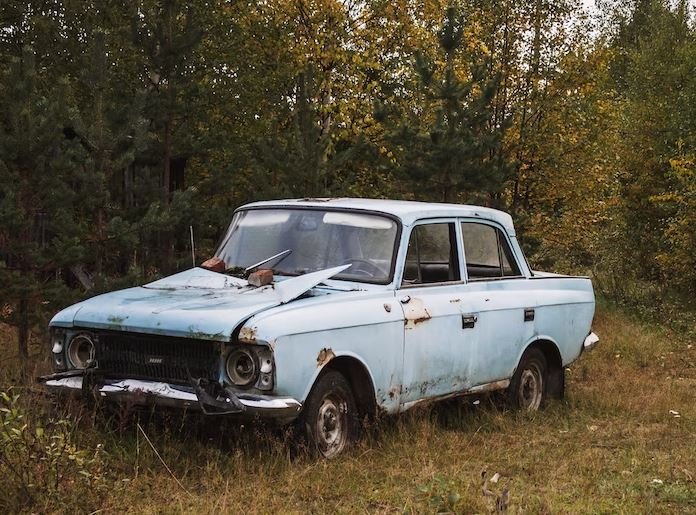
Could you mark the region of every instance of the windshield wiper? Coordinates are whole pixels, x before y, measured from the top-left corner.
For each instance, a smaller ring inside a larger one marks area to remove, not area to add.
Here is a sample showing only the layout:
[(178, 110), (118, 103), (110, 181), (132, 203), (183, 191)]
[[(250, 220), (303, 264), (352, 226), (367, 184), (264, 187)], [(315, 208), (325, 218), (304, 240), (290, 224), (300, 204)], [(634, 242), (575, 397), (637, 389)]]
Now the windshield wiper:
[(277, 258), (280, 258), (277, 264), (283, 259), (293, 252), (291, 249), (286, 249), (286, 250), (267, 258), (244, 269), (244, 273), (247, 274), (251, 271), (259, 267), (272, 261)]

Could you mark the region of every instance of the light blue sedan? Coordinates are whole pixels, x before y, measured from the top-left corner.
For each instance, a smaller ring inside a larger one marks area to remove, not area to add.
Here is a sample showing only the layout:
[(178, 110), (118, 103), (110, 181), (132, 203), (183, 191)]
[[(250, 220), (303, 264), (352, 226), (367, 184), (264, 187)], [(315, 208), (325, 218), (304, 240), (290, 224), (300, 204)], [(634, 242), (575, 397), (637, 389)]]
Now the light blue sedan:
[(197, 267), (145, 285), (95, 297), (60, 311), (50, 323), (54, 374), (40, 378), (50, 389), (78, 392), (100, 398), (200, 409), (206, 414), (272, 418), (282, 423), (295, 422), (321, 456), (337, 456), (359, 436), (361, 419), (378, 413), (400, 413), (419, 403), (461, 395), (506, 389), (512, 406), (528, 410), (538, 410), (549, 397), (560, 398), (564, 392), (564, 368), (599, 341), (591, 330), (595, 301), (590, 279), (532, 271), (521, 251), (510, 216), (500, 211), (476, 206), (364, 199), (301, 199), (252, 203), (237, 210), (214, 258)]

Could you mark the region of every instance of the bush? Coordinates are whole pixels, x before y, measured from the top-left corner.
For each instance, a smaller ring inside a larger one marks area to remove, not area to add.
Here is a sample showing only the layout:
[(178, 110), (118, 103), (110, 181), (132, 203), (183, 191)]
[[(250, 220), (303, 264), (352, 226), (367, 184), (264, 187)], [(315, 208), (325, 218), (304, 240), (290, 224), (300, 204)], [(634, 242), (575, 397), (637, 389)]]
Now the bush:
[(0, 474), (3, 490), (0, 494), (0, 512), (15, 512), (32, 509), (70, 511), (78, 510), (83, 511), (99, 502), (99, 497), (106, 485), (104, 470), (104, 455), (102, 445), (98, 444), (92, 449), (79, 449), (75, 443), (75, 421), (66, 417), (55, 420), (49, 419), (43, 420), (33, 410), (30, 418), (27, 408), (20, 403), (20, 396), (10, 391), (0, 393)]

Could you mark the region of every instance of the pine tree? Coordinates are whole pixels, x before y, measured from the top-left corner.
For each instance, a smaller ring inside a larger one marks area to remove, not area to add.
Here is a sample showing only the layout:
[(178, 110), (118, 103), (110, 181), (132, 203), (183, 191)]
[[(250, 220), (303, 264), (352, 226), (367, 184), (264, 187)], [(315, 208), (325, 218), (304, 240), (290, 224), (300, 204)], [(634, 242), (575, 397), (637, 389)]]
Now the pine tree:
[[(437, 64), (423, 52), (416, 53), (414, 62), (421, 102), (410, 112), (396, 114), (403, 116), (404, 122), (393, 125), (387, 139), (396, 157), (398, 173), (409, 182), (409, 188), (418, 198), (448, 202), (460, 200), (484, 200), (489, 195), (501, 190), (509, 168), (499, 159), (490, 159), (501, 154), (494, 151), (500, 143), (504, 126), (492, 126), (492, 101), (498, 78), (491, 75), (485, 58), (469, 51), (464, 44), (465, 22), (454, 7), (449, 7), (438, 37), (443, 64)], [(388, 125), (393, 117), (388, 114), (389, 107), (378, 102), (375, 117)]]
[(152, 135), (151, 145), (142, 156), (142, 171), (159, 171), (160, 194), (150, 199), (150, 205), (143, 219), (143, 229), (154, 236), (158, 251), (151, 261), (162, 273), (169, 273), (178, 267), (174, 255), (177, 244), (176, 231), (192, 209), (191, 190), (185, 191), (185, 175), (187, 163), (191, 156), (203, 152), (195, 140), (198, 123), (203, 123), (201, 104), (205, 104), (206, 98), (201, 98), (199, 81), (207, 63), (197, 51), (203, 37), (201, 19), (206, 10), (203, 5), (188, 5), (176, 0), (165, 0), (161, 2), (148, 2), (131, 12), (134, 42), (139, 53), (143, 71), (139, 77), (145, 96), (144, 114), (149, 121)]
[(56, 280), (65, 269), (82, 260), (85, 252), (85, 221), (75, 216), (75, 206), (79, 204), (79, 184), (86, 181), (75, 161), (82, 151), (78, 143), (67, 138), (64, 129), (70, 117), (72, 98), (69, 82), (63, 77), (57, 77), (50, 88), (46, 88), (37, 72), (36, 51), (25, 44), (19, 54), (2, 53), (4, 58), (9, 57), (11, 64), (3, 70), (1, 81), (4, 86), (0, 91), (0, 112), (4, 113), (0, 126), (0, 259), (0, 298), (2, 302), (0, 320), (18, 328), (18, 353), (24, 376), (28, 360), (30, 331), (46, 310), (58, 307), (71, 298), (62, 280)]

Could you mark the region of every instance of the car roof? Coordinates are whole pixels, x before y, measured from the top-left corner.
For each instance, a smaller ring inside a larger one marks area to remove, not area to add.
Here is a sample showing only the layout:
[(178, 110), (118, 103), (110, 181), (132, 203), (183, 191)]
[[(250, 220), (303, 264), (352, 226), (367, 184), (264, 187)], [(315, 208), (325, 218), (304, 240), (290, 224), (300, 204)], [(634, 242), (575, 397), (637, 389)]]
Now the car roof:
[(515, 236), (511, 215), (495, 209), (478, 206), (458, 204), (435, 203), (412, 201), (357, 198), (302, 198), (300, 199), (288, 199), (256, 202), (244, 205), (240, 209), (266, 207), (308, 207), (349, 209), (373, 211), (388, 214), (399, 218), (404, 225), (410, 225), (421, 219), (445, 217), (457, 217), (478, 218), (494, 221), (502, 225), (510, 236)]

